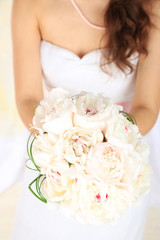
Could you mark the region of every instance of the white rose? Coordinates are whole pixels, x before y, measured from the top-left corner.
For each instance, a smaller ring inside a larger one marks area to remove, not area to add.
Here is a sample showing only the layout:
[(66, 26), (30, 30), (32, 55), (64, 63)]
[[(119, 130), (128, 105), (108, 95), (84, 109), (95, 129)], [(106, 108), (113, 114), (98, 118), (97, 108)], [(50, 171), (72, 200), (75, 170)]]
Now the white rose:
[(41, 132), (51, 132), (49, 133), (59, 134), (73, 126), (72, 119), (73, 115), (72, 111), (73, 105), (72, 99), (69, 98), (69, 92), (59, 87), (51, 90), (47, 98), (43, 99), (40, 103), (40, 105), (36, 108), (34, 117), (33, 118), (33, 127)]
[(76, 108), (75, 109), (75, 113), (73, 118), (74, 124), (74, 126), (77, 126), (87, 128), (98, 128), (102, 131), (105, 129), (106, 121), (109, 118), (113, 115), (116, 115), (120, 112), (118, 111), (123, 109), (123, 107), (118, 105), (113, 104), (113, 101), (104, 94), (100, 93), (95, 96), (93, 93), (89, 93), (82, 91), (80, 94), (75, 96), (74, 99)]

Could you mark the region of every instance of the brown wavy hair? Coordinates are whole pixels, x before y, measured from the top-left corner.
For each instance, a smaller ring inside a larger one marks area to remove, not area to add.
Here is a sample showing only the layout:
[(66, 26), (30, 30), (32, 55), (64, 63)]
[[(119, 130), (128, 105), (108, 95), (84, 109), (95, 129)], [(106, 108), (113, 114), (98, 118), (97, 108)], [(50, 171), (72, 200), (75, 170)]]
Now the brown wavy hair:
[(107, 60), (107, 64), (114, 62), (118, 66), (119, 70), (120, 68), (124, 73), (126, 68), (130, 68), (129, 69), (130, 74), (133, 70), (133, 66), (129, 60), (129, 58), (134, 52), (142, 53), (148, 56), (147, 43), (150, 28), (154, 25), (151, 20), (151, 11), (153, 0), (110, 0), (110, 2), (104, 17), (105, 22), (106, 32), (108, 36), (107, 48), (103, 50), (102, 54), (103, 58), (103, 64), (101, 60), (101, 66), (103, 71), (106, 72), (103, 68), (106, 63), (104, 63), (104, 59)]

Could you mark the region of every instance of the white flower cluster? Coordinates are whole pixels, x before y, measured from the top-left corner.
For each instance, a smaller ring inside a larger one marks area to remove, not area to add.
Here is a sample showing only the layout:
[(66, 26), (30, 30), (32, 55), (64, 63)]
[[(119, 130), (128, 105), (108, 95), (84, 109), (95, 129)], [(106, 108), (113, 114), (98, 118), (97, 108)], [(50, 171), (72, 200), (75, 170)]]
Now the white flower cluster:
[(93, 224), (112, 223), (117, 221), (125, 211), (129, 209), (140, 197), (150, 189), (150, 180), (151, 168), (147, 161), (149, 153), (148, 145), (143, 141), (143, 137), (140, 133), (137, 125), (133, 124), (121, 113), (123, 107), (119, 105), (113, 104), (112, 100), (102, 93), (95, 95), (93, 93), (83, 92), (70, 98), (68, 92), (60, 87), (51, 90), (49, 96), (41, 101), (35, 111), (35, 115), (33, 119), (33, 127), (39, 130), (33, 145), (33, 155), (35, 163), (40, 167), (41, 173), (47, 176), (41, 187), (42, 192), (50, 206), (57, 207), (67, 216), (84, 224)]

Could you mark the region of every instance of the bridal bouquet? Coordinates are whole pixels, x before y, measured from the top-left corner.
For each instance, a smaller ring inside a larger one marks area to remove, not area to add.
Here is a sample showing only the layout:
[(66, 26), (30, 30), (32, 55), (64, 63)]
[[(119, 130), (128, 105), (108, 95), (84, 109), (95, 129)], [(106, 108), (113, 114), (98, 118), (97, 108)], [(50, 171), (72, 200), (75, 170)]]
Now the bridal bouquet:
[[(148, 145), (144, 142), (134, 119), (130, 114), (123, 112), (123, 107), (115, 104), (103, 92), (96, 95), (92, 93), (83, 91), (76, 95), (70, 97), (69, 92), (62, 88), (58, 87), (51, 90), (47, 98), (43, 99), (36, 108), (32, 127), (38, 130), (39, 134), (34, 137), (29, 146), (32, 134), (30, 136), (27, 143), (28, 156), (38, 173), (37, 177), (29, 184), (29, 188), (35, 196), (52, 208), (57, 208), (61, 211), (68, 217), (84, 224), (103, 224), (116, 222), (122, 215), (126, 211), (137, 202), (140, 197), (149, 190), (151, 169), (147, 159), (149, 152)], [(33, 189), (35, 182), (35, 192)]]

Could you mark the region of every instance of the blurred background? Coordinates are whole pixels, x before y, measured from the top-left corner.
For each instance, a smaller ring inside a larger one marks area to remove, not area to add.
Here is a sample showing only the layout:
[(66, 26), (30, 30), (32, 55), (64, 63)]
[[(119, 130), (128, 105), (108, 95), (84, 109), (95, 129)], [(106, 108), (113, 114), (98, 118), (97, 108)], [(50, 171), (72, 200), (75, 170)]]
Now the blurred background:
[(11, 7), (12, 1), (10, 0), (0, 0), (0, 240), (8, 240), (10, 235), (14, 217), (15, 209), (20, 191), (21, 187), (21, 183), (23, 175), (26, 152), (26, 141), (28, 137), (29, 133), (22, 123), (17, 111), (14, 96), (13, 68), (12, 65), (12, 51), (11, 40), (10, 19)]
[[(15, 102), (14, 95), (13, 67), (12, 62), (12, 47), (11, 40), (10, 17), (12, 0), (0, 0), (0, 240), (9, 240), (14, 218), (14, 216), (21, 188), (26, 157), (26, 143), (29, 133), (22, 123), (18, 115)], [(147, 223), (144, 240), (160, 240), (160, 193), (156, 189), (160, 188), (158, 180), (153, 179), (154, 186), (152, 191), (154, 192), (155, 198), (151, 200), (151, 202), (148, 214)], [(159, 125), (159, 131), (160, 129), (160, 116), (155, 125)], [(152, 134), (158, 134), (156, 128), (152, 130)], [(160, 146), (160, 139), (157, 145), (157, 150)], [(160, 173), (156, 172), (157, 176), (160, 176)], [(160, 165), (160, 159), (158, 155), (159, 163)], [(155, 165), (155, 169), (157, 169), (156, 164)], [(155, 154), (156, 156), (156, 149)]]

